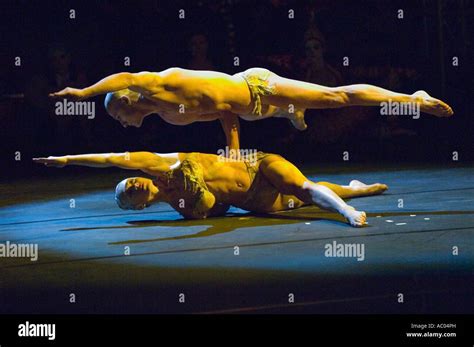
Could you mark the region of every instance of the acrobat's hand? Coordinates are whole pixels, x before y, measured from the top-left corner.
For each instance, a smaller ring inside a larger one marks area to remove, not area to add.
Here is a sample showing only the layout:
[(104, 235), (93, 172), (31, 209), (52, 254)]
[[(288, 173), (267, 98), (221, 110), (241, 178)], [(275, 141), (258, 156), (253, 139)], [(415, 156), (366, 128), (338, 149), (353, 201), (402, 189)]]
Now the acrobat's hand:
[(55, 98), (65, 98), (74, 101), (78, 101), (86, 98), (86, 96), (83, 90), (74, 88), (67, 87), (60, 91), (54, 93), (50, 93), (48, 97)]
[(33, 162), (40, 164), (44, 164), (45, 166), (52, 167), (56, 167), (61, 168), (67, 165), (67, 158), (65, 157), (56, 157), (50, 156), (46, 158), (33, 158)]

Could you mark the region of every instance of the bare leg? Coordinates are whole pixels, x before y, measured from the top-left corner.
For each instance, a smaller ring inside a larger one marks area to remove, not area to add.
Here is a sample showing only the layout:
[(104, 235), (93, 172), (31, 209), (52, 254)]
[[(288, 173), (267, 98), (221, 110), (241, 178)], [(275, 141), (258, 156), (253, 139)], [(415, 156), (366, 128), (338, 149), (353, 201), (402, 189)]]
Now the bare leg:
[(317, 183), (312, 182), (305, 177), (294, 165), (278, 156), (267, 157), (261, 164), (259, 168), (268, 180), (283, 194), (294, 195), (304, 202), (313, 203), (319, 207), (332, 211), (337, 212), (344, 216), (352, 226), (359, 227), (366, 224), (366, 214), (362, 211), (356, 211), (353, 207), (346, 204), (336, 192), (340, 192), (343, 197), (351, 197), (375, 194), (379, 194), (386, 190), (386, 186), (378, 184), (369, 186), (357, 181), (352, 181), (349, 186), (341, 186), (325, 182)]
[(303, 183), (301, 194), (308, 192), (314, 204), (322, 208), (335, 212), (337, 212), (344, 216), (353, 227), (360, 227), (366, 224), (366, 213), (362, 211), (356, 211), (355, 208), (347, 204), (333, 191), (325, 186), (309, 181)]
[(351, 106), (379, 106), (382, 102), (386, 102), (390, 100), (393, 102), (411, 102), (420, 104), (421, 111), (441, 117), (453, 115), (453, 111), (447, 104), (442, 101), (432, 97), (424, 91), (419, 91), (413, 94), (407, 94), (399, 93), (368, 84), (360, 84), (336, 87), (327, 87), (311, 83), (284, 78), (274, 74), (270, 77), (275, 90), (275, 95), (264, 96), (264, 102), (270, 104), (285, 108), (290, 104), (294, 104), (297, 108), (310, 108), (314, 109), (321, 108), (337, 108)]
[(368, 185), (356, 180), (352, 180), (347, 186), (343, 186), (332, 183), (326, 182), (317, 182), (318, 185), (322, 185), (330, 189), (334, 192), (340, 197), (344, 199), (366, 196), (377, 195), (382, 193), (388, 189), (387, 185), (379, 183)]
[(290, 113), (290, 107), (279, 107), (272, 105), (265, 105), (262, 109), (262, 115), (257, 118), (253, 115), (240, 115), (241, 118), (251, 121), (272, 117), (282, 118), (286, 118), (290, 120), (293, 126), (297, 129), (301, 131), (307, 128), (304, 118), (305, 109), (301, 108), (292, 108)]
[(307, 129), (307, 125), (304, 118), (305, 110), (305, 109), (298, 108), (291, 112), (281, 112), (276, 114), (275, 117), (284, 118), (285, 118), (289, 119), (292, 125), (298, 130), (302, 131)]

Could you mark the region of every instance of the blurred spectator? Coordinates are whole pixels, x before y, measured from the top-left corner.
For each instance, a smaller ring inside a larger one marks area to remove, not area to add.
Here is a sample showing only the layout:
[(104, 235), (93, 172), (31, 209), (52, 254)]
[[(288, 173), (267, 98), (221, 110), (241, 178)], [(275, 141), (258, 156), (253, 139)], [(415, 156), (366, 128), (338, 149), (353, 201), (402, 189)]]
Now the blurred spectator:
[(25, 90), (25, 99), (28, 112), (24, 117), (28, 123), (37, 126), (41, 131), (35, 133), (39, 138), (39, 142), (43, 144), (45, 148), (52, 147), (61, 148), (69, 151), (78, 148), (85, 143), (91, 144), (92, 138), (90, 120), (83, 116), (74, 116), (56, 115), (54, 105), (48, 97), (49, 93), (60, 90), (66, 87), (75, 87), (80, 88), (86, 86), (88, 83), (85, 73), (80, 71), (72, 62), (71, 54), (63, 47), (51, 47), (48, 53), (48, 60), (47, 71), (33, 75), (30, 79), (26, 81)]
[(49, 76), (48, 74), (49, 86), (54, 90), (59, 90), (69, 86), (78, 88), (86, 86), (88, 82), (85, 73), (77, 69), (77, 66), (72, 66), (71, 54), (63, 48), (59, 47), (54, 47), (50, 49), (48, 56), (49, 64)]
[[(333, 109), (309, 110), (305, 113), (308, 129), (303, 133), (297, 133), (294, 129), (290, 131), (284, 142), (298, 141), (310, 144), (327, 143), (349, 142), (354, 138), (390, 138), (396, 136), (408, 136), (416, 134), (412, 130), (403, 128), (399, 117), (386, 117), (382, 120), (377, 109), (364, 107), (347, 107), (349, 108)], [(310, 12), (310, 25), (304, 36), (305, 46), (305, 57), (302, 63), (301, 79), (305, 81), (326, 86), (333, 87), (355, 83), (370, 83), (394, 90), (400, 90), (401, 80), (405, 77), (414, 77), (414, 72), (409, 70), (394, 68), (385, 69), (374, 66), (367, 68), (358, 67), (348, 71), (353, 71), (352, 77), (357, 76), (350, 82), (344, 81), (342, 75), (325, 60), (324, 56), (326, 49), (326, 39), (314, 24), (314, 15)]]
[(304, 68), (304, 80), (310, 82), (327, 86), (333, 87), (341, 85), (343, 81), (340, 73), (324, 60), (325, 46), (325, 39), (319, 30), (312, 24), (309, 29), (306, 31), (304, 39), (305, 43), (305, 61), (303, 62)]
[[(369, 118), (362, 107), (352, 107), (350, 108), (310, 110), (306, 111), (306, 120), (308, 125), (308, 129), (300, 134), (292, 130), (285, 142), (296, 140), (310, 144), (323, 143), (334, 143), (344, 141), (358, 131), (357, 123), (365, 119)], [(314, 23), (314, 12), (310, 12), (310, 20), (308, 28), (304, 35), (304, 58), (301, 63), (301, 67), (300, 78), (304, 81), (330, 87), (334, 87), (343, 85), (344, 81), (340, 73), (325, 60), (324, 54), (326, 50), (326, 40)]]
[(208, 50), (209, 46), (207, 36), (201, 33), (197, 33), (192, 36), (190, 40), (189, 47), (191, 58), (187, 66), (189, 69), (200, 70), (215, 70), (215, 67), (208, 55)]

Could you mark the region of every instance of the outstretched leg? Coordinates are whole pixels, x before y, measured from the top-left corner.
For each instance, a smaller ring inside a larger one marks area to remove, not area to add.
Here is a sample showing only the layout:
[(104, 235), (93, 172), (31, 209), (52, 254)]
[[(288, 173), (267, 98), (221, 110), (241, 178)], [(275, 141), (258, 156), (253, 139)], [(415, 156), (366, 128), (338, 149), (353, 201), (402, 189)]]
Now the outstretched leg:
[(368, 185), (361, 182), (357, 180), (353, 180), (347, 185), (338, 185), (333, 183), (325, 182), (317, 182), (317, 184), (322, 185), (330, 189), (336, 193), (340, 197), (344, 199), (348, 199), (358, 197), (366, 196), (377, 195), (382, 193), (388, 189), (387, 185), (379, 183)]
[(310, 108), (314, 109), (323, 108), (339, 108), (349, 106), (378, 106), (383, 102), (406, 102), (419, 103), (421, 111), (441, 117), (449, 116), (453, 114), (452, 110), (447, 104), (442, 101), (432, 97), (427, 93), (423, 91), (419, 91), (413, 94), (404, 94), (395, 92), (375, 86), (367, 84), (359, 84), (336, 87), (327, 87), (311, 83), (285, 78), (272, 73), (270, 78), (274, 89), (273, 95), (264, 96), (264, 102), (270, 104), (285, 108), (291, 103), (296, 107), (305, 109)]
[[(344, 202), (341, 197), (351, 197), (381, 193), (386, 189), (386, 186), (381, 185), (374, 189), (375, 185), (362, 187), (362, 183), (357, 181), (361, 185), (356, 187), (355, 180), (348, 186), (341, 186), (325, 182), (317, 183), (312, 182), (303, 175), (294, 165), (280, 157), (275, 155), (267, 157), (260, 165), (259, 168), (264, 175), (282, 194), (293, 195), (307, 203), (313, 203), (319, 207), (332, 211), (337, 212), (344, 216), (352, 226), (359, 227), (366, 224), (366, 214), (362, 211), (357, 211), (351, 206)], [(335, 192), (340, 192), (340, 196)]]
[(253, 115), (240, 115), (240, 117), (246, 120), (251, 121), (258, 120), (271, 117), (284, 118), (289, 119), (294, 127), (299, 130), (305, 130), (307, 127), (304, 117), (305, 109), (301, 108), (292, 108), (290, 111), (290, 107), (279, 107), (272, 105), (266, 105), (262, 107), (262, 115), (257, 118)]

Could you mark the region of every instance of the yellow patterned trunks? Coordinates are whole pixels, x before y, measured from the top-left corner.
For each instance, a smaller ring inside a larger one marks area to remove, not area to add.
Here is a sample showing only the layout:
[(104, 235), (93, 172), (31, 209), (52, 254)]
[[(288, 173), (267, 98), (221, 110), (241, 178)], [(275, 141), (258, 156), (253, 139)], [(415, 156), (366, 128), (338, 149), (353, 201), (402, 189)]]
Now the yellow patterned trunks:
[(192, 219), (203, 218), (203, 214), (204, 202), (205, 196), (210, 193), (204, 179), (204, 170), (199, 160), (199, 153), (191, 153), (183, 160), (178, 168), (171, 170), (166, 173), (167, 181), (167, 187), (172, 189), (180, 193), (182, 198), (186, 201), (185, 208), (181, 208), (177, 202), (169, 202), (183, 217)]
[(254, 105), (252, 113), (253, 115), (262, 116), (262, 107), (261, 96), (275, 95), (275, 86), (269, 80), (270, 76), (274, 74), (267, 69), (261, 68), (251, 68), (247, 70), (236, 74), (237, 75), (242, 77), (246, 82), (249, 88)]

